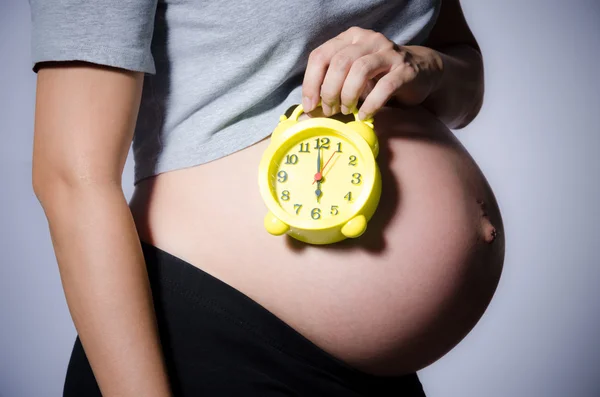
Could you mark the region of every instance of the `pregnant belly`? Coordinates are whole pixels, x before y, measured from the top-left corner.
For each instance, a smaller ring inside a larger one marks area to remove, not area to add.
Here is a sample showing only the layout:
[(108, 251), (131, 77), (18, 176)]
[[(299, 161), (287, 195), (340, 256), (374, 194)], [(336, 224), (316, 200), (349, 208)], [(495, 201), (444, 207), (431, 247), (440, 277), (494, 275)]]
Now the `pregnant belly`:
[(393, 375), (421, 369), (447, 353), (473, 328), (491, 300), (500, 276), (504, 255), (504, 242), (502, 220), (493, 194), (484, 177), (470, 156), (447, 128), (423, 109), (403, 110), (385, 108), (374, 119), (381, 146), (379, 162), (383, 180), (383, 192), (380, 204), (364, 236), (329, 246), (310, 246), (285, 237), (273, 237), (264, 230), (263, 220), (266, 210), (258, 191), (257, 167), (268, 140), (213, 162), (162, 174), (139, 183), (130, 204), (141, 239), (185, 260), (222, 280), (249, 296), (286, 322), (325, 351), (363, 371), (378, 375)]

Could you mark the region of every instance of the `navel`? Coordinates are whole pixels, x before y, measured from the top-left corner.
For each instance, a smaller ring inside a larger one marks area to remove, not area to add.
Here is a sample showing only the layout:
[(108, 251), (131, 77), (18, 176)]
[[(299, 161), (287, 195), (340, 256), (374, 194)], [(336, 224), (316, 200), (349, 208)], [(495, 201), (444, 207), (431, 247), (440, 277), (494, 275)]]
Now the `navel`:
[(487, 213), (486, 209), (486, 205), (484, 201), (480, 199), (477, 199), (477, 203), (478, 203), (481, 210), (481, 224), (482, 236), (484, 241), (489, 244), (494, 242), (496, 238), (498, 233), (496, 229), (491, 222)]

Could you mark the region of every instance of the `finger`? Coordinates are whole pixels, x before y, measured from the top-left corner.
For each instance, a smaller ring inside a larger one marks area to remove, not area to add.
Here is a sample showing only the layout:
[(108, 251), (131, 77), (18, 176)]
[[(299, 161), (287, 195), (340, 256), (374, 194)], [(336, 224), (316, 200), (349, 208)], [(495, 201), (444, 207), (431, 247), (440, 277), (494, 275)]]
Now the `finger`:
[(372, 81), (376, 76), (387, 73), (392, 68), (393, 64), (393, 56), (387, 52), (380, 52), (366, 55), (355, 61), (350, 70), (346, 79), (345, 79), (341, 93), (341, 103), (349, 112), (354, 110), (362, 93), (367, 89), (372, 90), (374, 85)]
[(320, 98), (320, 89), (325, 77), (329, 65), (334, 55), (339, 51), (352, 44), (352, 41), (341, 35), (330, 40), (318, 47), (310, 53), (303, 81), (302, 90), (302, 100), (304, 111), (312, 111), (316, 106)]
[(321, 89), (327, 70), (334, 55), (347, 46), (363, 41), (373, 41), (378, 43), (379, 49), (394, 44), (380, 33), (357, 27), (350, 27), (350, 28), (313, 50), (310, 55), (305, 73), (303, 84), (303, 107), (312, 111), (320, 99)]
[[(364, 101), (366, 98), (371, 92), (375, 86), (377, 82), (380, 79), (385, 75), (387, 71), (385, 71), (368, 80), (365, 87), (359, 97), (359, 101)], [(353, 108), (356, 108), (356, 104), (355, 107)]]
[(349, 73), (352, 68), (354, 63), (366, 55), (371, 54), (376, 48), (375, 43), (371, 42), (361, 42), (348, 46), (336, 53), (332, 58), (328, 68), (320, 91), (324, 112), (328, 116), (339, 112), (341, 102), (340, 98), (341, 92)]
[[(376, 77), (375, 79), (371, 79), (367, 81), (366, 85), (359, 97), (359, 101), (360, 100), (364, 101), (373, 89), (376, 83)], [(349, 112), (353, 111), (356, 106), (356, 104), (353, 108), (349, 108)]]
[(404, 64), (392, 70), (379, 80), (371, 92), (367, 97), (360, 108), (358, 116), (362, 120), (372, 117), (377, 111), (383, 107), (386, 103), (402, 85), (410, 83), (415, 78), (416, 74), (415, 70), (411, 66)]

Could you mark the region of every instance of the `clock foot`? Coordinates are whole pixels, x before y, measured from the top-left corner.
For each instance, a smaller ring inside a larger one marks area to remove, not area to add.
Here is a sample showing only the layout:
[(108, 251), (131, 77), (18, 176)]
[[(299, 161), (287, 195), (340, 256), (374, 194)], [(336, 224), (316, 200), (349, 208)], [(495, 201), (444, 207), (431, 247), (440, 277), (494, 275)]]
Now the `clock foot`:
[(278, 236), (286, 233), (289, 229), (289, 225), (283, 222), (273, 214), (270, 212), (268, 212), (264, 220), (264, 225), (266, 229), (270, 234)]
[(349, 238), (354, 238), (358, 237), (364, 233), (367, 225), (367, 221), (364, 215), (360, 215), (355, 217), (349, 221), (343, 226), (341, 230), (342, 234)]

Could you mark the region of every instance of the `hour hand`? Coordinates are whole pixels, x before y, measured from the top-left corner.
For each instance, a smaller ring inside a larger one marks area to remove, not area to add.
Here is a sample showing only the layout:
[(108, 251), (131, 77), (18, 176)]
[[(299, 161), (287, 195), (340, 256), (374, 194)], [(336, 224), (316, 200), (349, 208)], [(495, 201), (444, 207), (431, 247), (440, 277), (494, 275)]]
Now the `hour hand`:
[(318, 203), (322, 194), (321, 187), (321, 182), (319, 179), (317, 182), (317, 190), (316, 188), (315, 193), (317, 200)]

